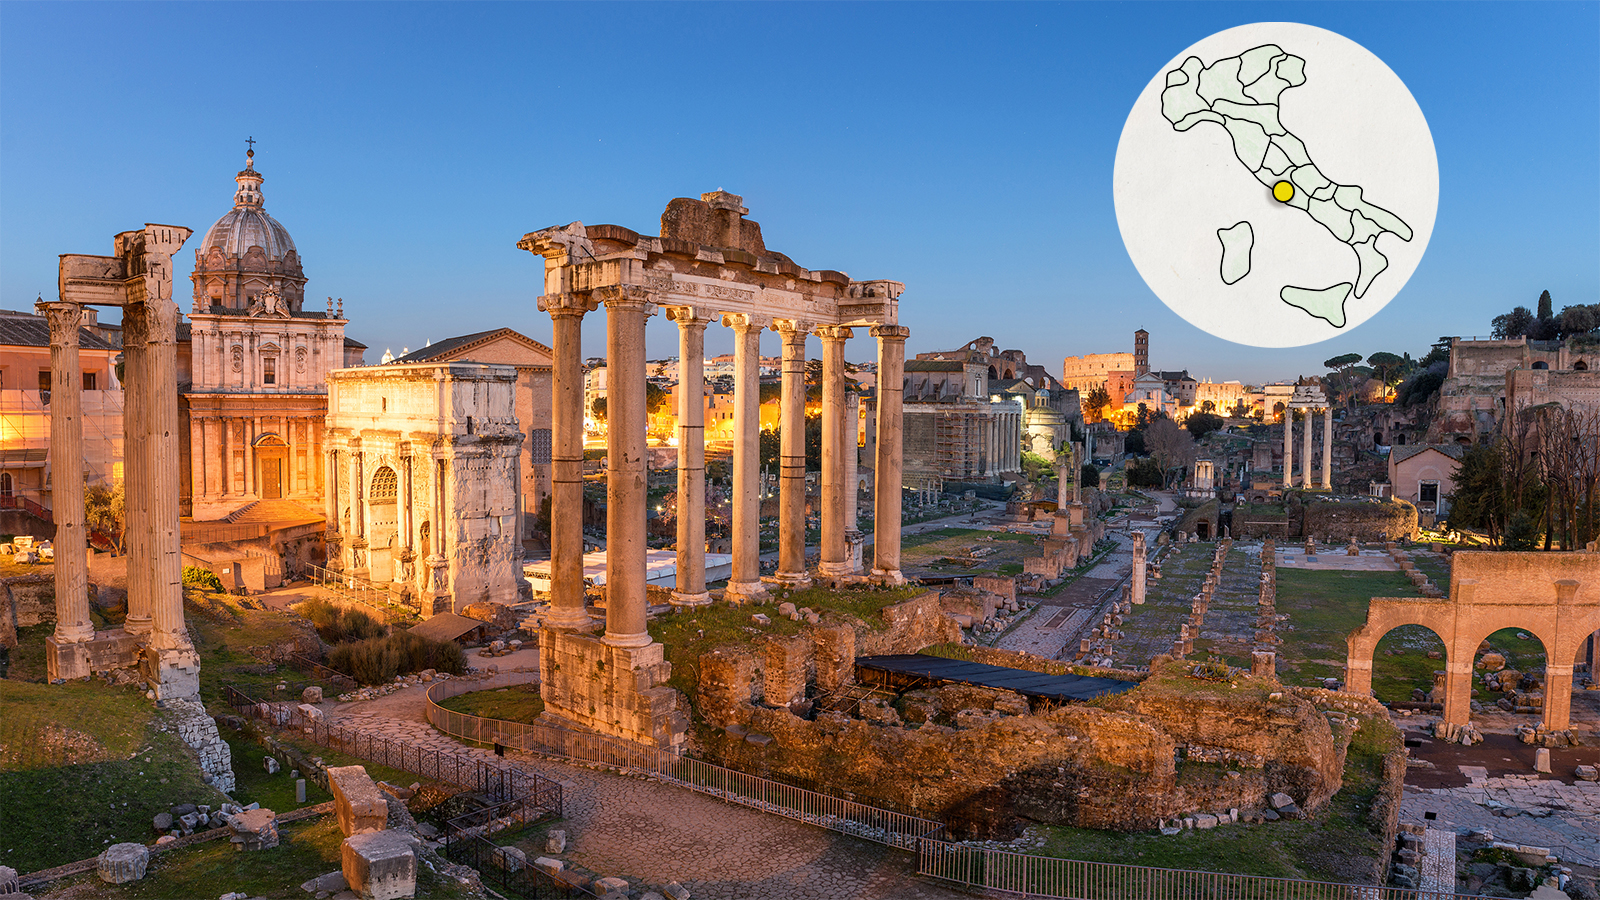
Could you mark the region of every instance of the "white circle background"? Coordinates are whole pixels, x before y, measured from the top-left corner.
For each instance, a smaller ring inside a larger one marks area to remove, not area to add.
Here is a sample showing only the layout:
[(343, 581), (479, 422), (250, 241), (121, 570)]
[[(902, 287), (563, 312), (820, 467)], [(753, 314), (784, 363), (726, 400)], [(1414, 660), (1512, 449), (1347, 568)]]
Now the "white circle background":
[[(1292, 347), (1319, 342), (1350, 332), (1386, 305), (1413, 274), (1431, 237), (1438, 201), (1438, 166), (1433, 141), (1422, 111), (1399, 77), (1371, 52), (1335, 32), (1298, 23), (1253, 23), (1218, 32), (1189, 47), (1157, 72), (1133, 106), (1120, 137), (1113, 174), (1115, 210), (1126, 249), (1146, 283), (1168, 307), (1192, 324), (1227, 341), (1262, 347)], [(1235, 156), (1228, 132), (1218, 123), (1202, 123), (1180, 133), (1161, 115), (1160, 100), (1167, 72), (1194, 55), (1207, 65), (1269, 42), (1305, 60), (1305, 84), (1282, 91), (1279, 110), (1283, 127), (1302, 140), (1317, 170), (1337, 184), (1361, 186), (1364, 199), (1397, 215), (1414, 230), (1409, 243), (1388, 232), (1378, 237), (1378, 248), (1389, 262), (1360, 299), (1352, 291), (1345, 304), (1346, 324), (1340, 329), (1280, 300), (1278, 291), (1286, 285), (1318, 289), (1357, 279), (1356, 253), (1303, 211), (1278, 203)], [(1221, 244), (1216, 231), (1245, 219), (1255, 232), (1250, 273), (1232, 286), (1220, 278)]]

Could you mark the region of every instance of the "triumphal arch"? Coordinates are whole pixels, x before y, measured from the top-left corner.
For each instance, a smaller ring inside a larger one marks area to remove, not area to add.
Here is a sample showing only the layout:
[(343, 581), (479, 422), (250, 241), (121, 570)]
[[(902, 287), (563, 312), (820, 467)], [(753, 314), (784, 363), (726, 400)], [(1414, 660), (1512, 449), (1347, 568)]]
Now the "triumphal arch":
[(1474, 662), (1479, 644), (1495, 631), (1513, 627), (1539, 638), (1547, 654), (1542, 731), (1557, 732), (1569, 729), (1574, 664), (1587, 639), (1600, 628), (1600, 553), (1462, 551), (1452, 555), (1450, 594), (1444, 598), (1371, 598), (1366, 623), (1348, 636), (1346, 690), (1365, 696), (1371, 691), (1374, 652), (1381, 637), (1401, 625), (1421, 625), (1434, 631), (1447, 646), (1443, 725), (1452, 734), (1469, 723)]
[[(796, 586), (818, 579), (902, 584), (899, 564), (903, 370), (907, 330), (896, 321), (902, 284), (888, 280), (856, 281), (839, 271), (803, 269), (783, 254), (768, 249), (739, 196), (719, 191), (669, 202), (655, 237), (619, 226), (571, 224), (528, 233), (518, 246), (544, 258), (544, 288), (538, 306), (553, 318), (552, 505), (552, 606), (540, 643), (546, 708), (593, 728), (665, 746), (680, 744), (685, 726), (672, 689), (663, 686), (670, 668), (646, 630), (646, 404), (645, 329), (647, 317), (661, 309), (678, 327), (680, 341), (676, 605), (693, 606), (711, 602), (705, 586), (703, 393), (704, 331), (714, 322), (733, 330), (735, 339), (732, 574), (723, 596), (732, 603), (761, 601), (768, 592), (759, 570), (759, 337), (768, 328), (782, 335), (781, 436), (778, 570), (767, 581)], [(582, 569), (583, 354), (579, 343), (582, 317), (604, 306), (606, 312), (608, 385), (607, 602), (604, 636), (589, 635)], [(875, 539), (871, 571), (856, 571), (853, 479), (848, 476), (857, 438), (846, 397), (845, 345), (860, 327), (877, 339), (878, 374)], [(805, 341), (814, 333), (823, 346), (821, 559), (812, 573), (805, 558)]]

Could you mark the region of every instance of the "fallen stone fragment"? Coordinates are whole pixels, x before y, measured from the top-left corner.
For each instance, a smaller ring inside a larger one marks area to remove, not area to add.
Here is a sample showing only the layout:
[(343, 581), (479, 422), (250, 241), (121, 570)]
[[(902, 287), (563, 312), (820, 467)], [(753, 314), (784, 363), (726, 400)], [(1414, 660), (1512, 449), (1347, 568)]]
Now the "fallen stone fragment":
[(118, 884), (142, 879), (147, 871), (149, 859), (149, 850), (142, 844), (128, 842), (111, 845), (97, 857), (97, 872), (100, 878), (107, 883)]

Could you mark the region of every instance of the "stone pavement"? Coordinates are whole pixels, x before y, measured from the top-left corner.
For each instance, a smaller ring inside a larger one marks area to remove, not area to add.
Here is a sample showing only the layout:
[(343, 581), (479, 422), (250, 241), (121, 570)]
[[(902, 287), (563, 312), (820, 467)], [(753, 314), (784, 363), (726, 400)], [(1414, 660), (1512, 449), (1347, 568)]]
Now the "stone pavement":
[[(646, 779), (570, 766), (527, 754), (509, 753), (507, 760), (562, 783), (565, 817), (562, 823), (569, 835), (568, 860), (603, 875), (614, 875), (657, 886), (677, 880), (696, 898), (736, 900), (826, 900), (906, 898), (910, 900), (954, 900), (973, 896), (916, 877), (913, 855), (752, 810), (728, 805), (696, 793)], [(493, 753), (462, 745), (418, 721), (369, 712), (353, 712), (347, 707), (330, 717), (341, 724), (435, 748), (492, 759)]]
[[(1475, 779), (1465, 787), (1435, 788), (1405, 787), (1400, 812), (1401, 822), (1453, 828), (1457, 833), (1480, 828), (1491, 830), (1498, 840), (1548, 848), (1565, 864), (1600, 868), (1600, 784), (1585, 782), (1568, 784), (1527, 774)], [(1424, 814), (1433, 812), (1437, 819), (1429, 821)]]
[(1101, 621), (1102, 609), (1106, 602), (1121, 597), (1116, 591), (1105, 597), (1106, 592), (1120, 584), (1127, 576), (1132, 564), (1131, 541), (1127, 536), (1108, 531), (1107, 536), (1119, 542), (1117, 547), (1055, 597), (1039, 599), (1032, 613), (1000, 638), (997, 644), (1001, 649), (1031, 653), (1051, 659), (1060, 658), (1064, 651), (1076, 651), (1083, 631)]
[(1381, 550), (1363, 549), (1358, 556), (1347, 556), (1345, 545), (1326, 545), (1320, 548), (1317, 554), (1307, 556), (1302, 547), (1292, 545), (1277, 548), (1276, 565), (1280, 567), (1314, 570), (1365, 571), (1399, 571), (1399, 567), (1387, 553)]
[(1424, 891), (1454, 892), (1456, 887), (1456, 832), (1429, 827), (1423, 834), (1422, 851), (1418, 866), (1420, 877), (1417, 887)]

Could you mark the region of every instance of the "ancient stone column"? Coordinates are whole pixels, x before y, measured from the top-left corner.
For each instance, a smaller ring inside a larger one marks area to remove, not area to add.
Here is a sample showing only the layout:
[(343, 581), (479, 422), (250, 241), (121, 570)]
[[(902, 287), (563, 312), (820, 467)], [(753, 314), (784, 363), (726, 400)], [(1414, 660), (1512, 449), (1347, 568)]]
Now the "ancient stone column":
[(847, 520), (847, 511), (851, 506), (848, 495), (855, 487), (848, 475), (847, 457), (853, 455), (855, 448), (854, 421), (848, 418), (850, 408), (845, 401), (845, 342), (854, 334), (849, 327), (829, 326), (817, 329), (823, 348), (822, 391), (822, 488), (820, 574), (831, 577), (841, 577), (854, 573), (847, 541), (847, 532), (853, 529), (853, 522)]
[(1567, 731), (1570, 727), (1570, 713), (1572, 697), (1573, 665), (1546, 664), (1542, 726), (1544, 731)]
[(1313, 489), (1312, 467), (1313, 461), (1313, 441), (1314, 425), (1313, 410), (1308, 406), (1304, 411), (1304, 454), (1302, 464), (1302, 472), (1301, 485), (1306, 490)]
[(900, 325), (878, 325), (871, 328), (871, 334), (878, 339), (877, 412), (877, 455), (875, 481), (875, 521), (873, 578), (890, 585), (905, 584), (900, 568), (903, 430), (903, 389), (905, 345), (910, 330)]
[[(151, 645), (154, 649), (193, 651), (183, 618), (178, 498), (177, 393), (164, 391), (161, 386), (176, 384), (176, 329), (178, 313), (170, 298), (150, 297), (144, 303), (148, 331), (146, 367), (152, 389), (145, 396), (145, 407), (135, 413), (136, 428), (146, 428), (149, 441), (154, 448), (145, 491), (150, 554), (145, 563), (152, 574), (151, 610), (153, 621)], [(130, 568), (142, 562), (130, 559)]]
[[(553, 323), (552, 352), (553, 374), (550, 538), (551, 542), (551, 607), (544, 622), (549, 628), (566, 629), (585, 627), (591, 622), (585, 610), (585, 588), (583, 578), (583, 465), (584, 375), (581, 345), (581, 323), (586, 307), (570, 295), (544, 298)], [(442, 545), (443, 523), (434, 521), (435, 550)]]
[(844, 496), (845, 500), (844, 526), (850, 574), (859, 574), (861, 570), (864, 538), (858, 527), (859, 473), (859, 442), (860, 394), (851, 391), (846, 393), (845, 433), (842, 437), (842, 452), (844, 460), (845, 482)]
[(1283, 470), (1283, 488), (1288, 489), (1293, 486), (1292, 472), (1293, 468), (1293, 411), (1286, 407), (1283, 413), (1284, 439)]
[(778, 320), (774, 326), (782, 338), (782, 375), (779, 422), (781, 447), (780, 454), (779, 534), (778, 539), (779, 560), (775, 580), (799, 586), (808, 583), (805, 564), (806, 486), (805, 431), (806, 386), (805, 381), (806, 343), (810, 324), (793, 320)]
[[(125, 531), (124, 552), (129, 560), (149, 558), (149, 535), (144, 528), (134, 528), (132, 523), (145, 521), (147, 516), (145, 506), (151, 461), (148, 429), (141, 427), (134, 411), (146, 409), (151, 385), (147, 369), (147, 332), (144, 305), (124, 305), (122, 318), (124, 365), (124, 476)], [(146, 566), (127, 566), (128, 613), (123, 630), (138, 636), (149, 635), (153, 626), (151, 611), (151, 572)], [(225, 458), (224, 479), (231, 471), (231, 461)], [(223, 419), (224, 433), (223, 448), (227, 447), (227, 422)]]
[(1332, 445), (1333, 434), (1332, 425), (1332, 407), (1323, 408), (1323, 455), (1321, 469), (1321, 489), (1332, 491), (1331, 475)]
[(47, 669), (49, 680), (85, 678), (91, 674), (87, 652), (80, 645), (94, 638), (87, 592), (86, 533), (84, 504), (82, 402), (82, 379), (79, 342), (82, 308), (78, 303), (52, 302), (37, 305), (49, 322), (51, 365), (50, 429), (50, 460), (53, 473), (53, 512), (56, 525), (54, 574), (57, 621), (53, 635), (47, 641)]
[(680, 340), (678, 398), (677, 549), (676, 584), (671, 603), (681, 606), (698, 606), (711, 602), (705, 587), (705, 455), (704, 428), (705, 388), (704, 375), (704, 336), (707, 320), (696, 317), (693, 308), (681, 307), (669, 311), (669, 316), (678, 324)]
[(725, 597), (731, 602), (758, 602), (768, 595), (760, 579), (759, 555), (760, 478), (759, 419), (759, 343), (762, 325), (746, 314), (731, 314), (723, 317), (723, 323), (735, 331), (734, 376), (735, 383), (732, 518), (733, 544), (731, 576), (725, 590)]
[(1132, 533), (1132, 567), (1130, 581), (1130, 603), (1138, 605), (1142, 605), (1145, 601), (1146, 589), (1146, 557), (1147, 553), (1145, 533), (1141, 530), (1134, 529)]
[(645, 343), (645, 324), (651, 309), (646, 292), (629, 286), (603, 287), (596, 292), (606, 307), (607, 327), (607, 585), (607, 616), (604, 643), (621, 647), (639, 647), (652, 642), (646, 628), (647, 545), (646, 540), (647, 492), (647, 429)]

